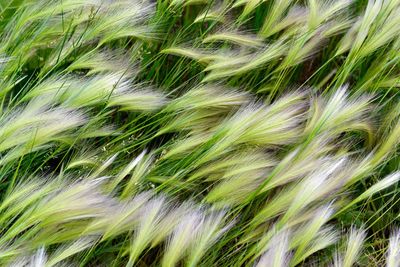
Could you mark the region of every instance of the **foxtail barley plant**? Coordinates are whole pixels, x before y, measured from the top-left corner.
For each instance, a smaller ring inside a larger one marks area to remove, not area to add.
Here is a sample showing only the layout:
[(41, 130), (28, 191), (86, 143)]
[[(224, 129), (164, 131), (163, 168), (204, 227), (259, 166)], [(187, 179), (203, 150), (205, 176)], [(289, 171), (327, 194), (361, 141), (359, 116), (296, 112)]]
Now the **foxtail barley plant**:
[(398, 147), (400, 140), (400, 0), (92, 0), (0, 0), (0, 266), (163, 266), (239, 266), (275, 267), (296, 266), (400, 266), (400, 205), (399, 200), (400, 160)]

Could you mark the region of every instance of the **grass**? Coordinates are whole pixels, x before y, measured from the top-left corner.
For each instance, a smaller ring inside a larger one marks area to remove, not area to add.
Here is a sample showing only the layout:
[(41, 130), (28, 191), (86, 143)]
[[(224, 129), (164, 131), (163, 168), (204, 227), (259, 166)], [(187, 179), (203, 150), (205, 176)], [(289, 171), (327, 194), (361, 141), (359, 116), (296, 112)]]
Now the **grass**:
[(12, 0), (0, 2), (0, 265), (5, 266), (282, 266), (400, 266), (399, 202), (400, 161), (398, 147), (400, 140), (399, 66), (400, 62), (400, 1), (396, 0), (273, 0), (191, 1), (173, 0), (144, 1), (118, 0)]

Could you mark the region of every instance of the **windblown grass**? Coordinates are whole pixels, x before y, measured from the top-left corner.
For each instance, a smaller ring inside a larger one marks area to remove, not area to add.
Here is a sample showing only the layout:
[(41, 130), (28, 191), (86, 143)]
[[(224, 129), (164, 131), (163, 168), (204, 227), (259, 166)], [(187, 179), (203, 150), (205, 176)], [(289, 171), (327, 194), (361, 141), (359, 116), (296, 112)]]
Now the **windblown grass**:
[(283, 0), (190, 1), (172, 0), (145, 1), (105, 0), (12, 0), (0, 2), (0, 180), (0, 266), (7, 266), (334, 266), (400, 266), (400, 250), (398, 183), (400, 179), (398, 148), (400, 137), (399, 67), (400, 59), (400, 0), (309, 0), (305, 1)]

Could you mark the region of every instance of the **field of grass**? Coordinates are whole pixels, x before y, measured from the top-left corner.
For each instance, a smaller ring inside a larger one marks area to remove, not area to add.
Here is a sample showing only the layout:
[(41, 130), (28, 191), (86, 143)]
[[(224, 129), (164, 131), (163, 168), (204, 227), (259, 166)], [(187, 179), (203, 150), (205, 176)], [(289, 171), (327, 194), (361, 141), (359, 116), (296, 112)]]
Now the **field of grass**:
[(377, 266), (400, 267), (400, 151), (400, 0), (19, 0), (0, 0), (0, 266), (110, 266), (213, 267), (243, 266), (272, 267), (297, 266)]

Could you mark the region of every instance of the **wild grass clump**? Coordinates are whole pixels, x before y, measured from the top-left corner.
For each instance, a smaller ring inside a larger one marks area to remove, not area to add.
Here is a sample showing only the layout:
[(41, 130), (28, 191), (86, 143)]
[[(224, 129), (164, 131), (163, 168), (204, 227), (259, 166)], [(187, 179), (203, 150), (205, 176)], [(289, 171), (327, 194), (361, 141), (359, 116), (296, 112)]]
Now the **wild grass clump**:
[(0, 266), (271, 266), (400, 266), (399, 210), (398, 206), (400, 171), (398, 148), (400, 141), (400, 107), (399, 96), (400, 0), (309, 0), (305, 1), (283, 0), (190, 1), (172, 0), (145, 1), (105, 0), (12, 0), (0, 2)]

